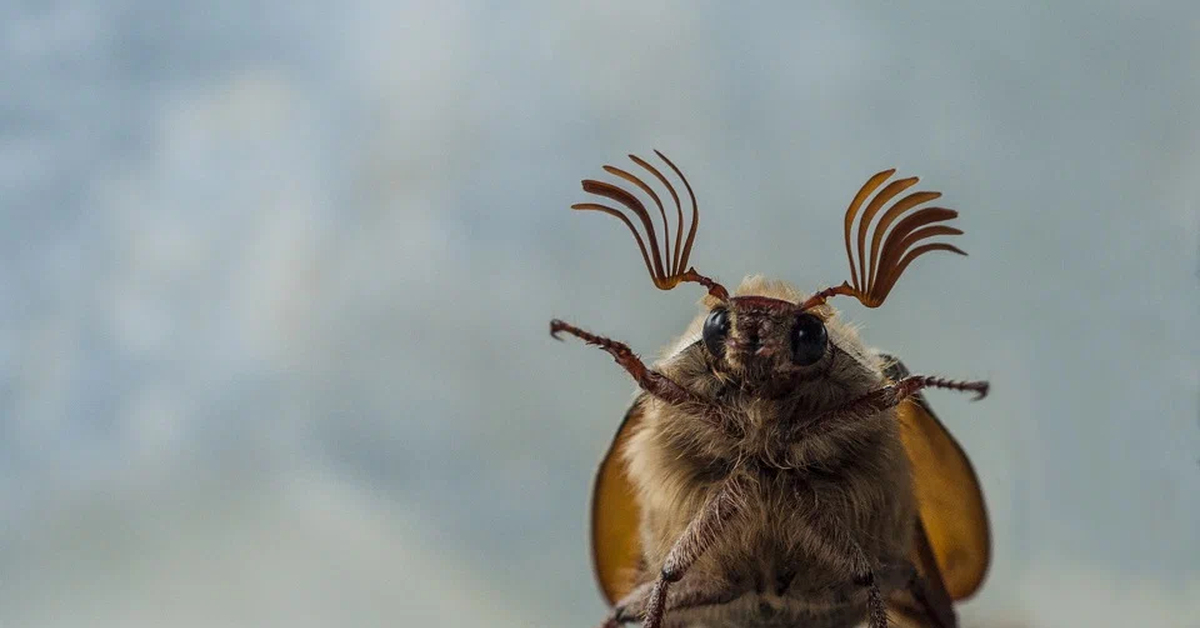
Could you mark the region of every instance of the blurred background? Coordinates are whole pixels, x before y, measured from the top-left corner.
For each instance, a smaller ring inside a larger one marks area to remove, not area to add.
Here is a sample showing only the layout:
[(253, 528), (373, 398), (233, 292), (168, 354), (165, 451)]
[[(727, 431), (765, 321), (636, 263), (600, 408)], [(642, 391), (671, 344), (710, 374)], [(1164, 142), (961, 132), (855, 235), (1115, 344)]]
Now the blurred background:
[(839, 302), (870, 343), (901, 355), (913, 370), (994, 382), (985, 403), (934, 391), (929, 399), (974, 459), (992, 511), (996, 557), (987, 584), (960, 612), (972, 626), (1200, 626), (1200, 259), (1200, 216), (1194, 182), (1200, 167), (1200, 7), (1189, 1), (1144, 4), (1008, 2), (973, 8), (896, 8), (867, 3), (749, 8), (712, 2), (491, 3), (74, 1), (3, 3), (0, 12), (0, 413), (0, 626), (593, 626), (605, 613), (590, 570), (585, 526), (591, 475), (634, 390), (607, 355), (547, 337), (547, 319), (560, 316), (654, 354), (693, 317), (702, 289), (655, 290), (627, 232), (613, 219), (566, 210), (583, 197), (578, 181), (658, 147), (677, 162), (697, 189), (704, 217), (692, 263), (732, 287), (746, 274), (765, 273), (810, 289), (846, 278), (841, 213), (866, 176), (895, 165), (960, 210), (967, 258), (935, 254), (914, 264), (881, 310)]

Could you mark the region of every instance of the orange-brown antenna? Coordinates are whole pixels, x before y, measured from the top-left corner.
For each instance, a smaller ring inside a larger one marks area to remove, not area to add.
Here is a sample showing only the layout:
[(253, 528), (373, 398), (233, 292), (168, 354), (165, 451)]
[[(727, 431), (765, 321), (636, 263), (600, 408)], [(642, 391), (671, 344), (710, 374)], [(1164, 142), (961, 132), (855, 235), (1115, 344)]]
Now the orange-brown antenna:
[(683, 237), (684, 217), (679, 195), (674, 187), (660, 170), (635, 155), (628, 155), (632, 161), (650, 173), (665, 186), (677, 208), (677, 218), (673, 256), (667, 214), (660, 196), (639, 177), (625, 170), (609, 165), (603, 167), (606, 172), (619, 177), (632, 184), (649, 196), (658, 207), (663, 225), (663, 243), (666, 253), (661, 249), (651, 216), (640, 199), (633, 194), (613, 184), (590, 179), (581, 181), (584, 191), (616, 201), (634, 214), (645, 231), (645, 239), (627, 215), (618, 209), (598, 203), (579, 203), (572, 205), (572, 209), (600, 211), (620, 219), (633, 234), (655, 287), (668, 291), (683, 282), (696, 282), (707, 288), (710, 294), (723, 301), (728, 299), (728, 293), (724, 287), (687, 265), (698, 226), (698, 206), (693, 189), (678, 167), (659, 151), (654, 153), (669, 166), (684, 184), (692, 205), (691, 224), (685, 241)]
[(902, 273), (913, 260), (927, 252), (941, 250), (966, 255), (964, 251), (950, 244), (935, 242), (914, 246), (918, 242), (931, 237), (962, 234), (962, 230), (939, 223), (958, 217), (956, 211), (939, 207), (930, 207), (909, 211), (942, 195), (937, 192), (918, 191), (903, 197), (883, 213), (870, 235), (870, 257), (866, 255), (866, 243), (875, 217), (886, 204), (902, 192), (918, 182), (918, 177), (899, 179), (887, 185), (868, 204), (859, 221), (855, 240), (858, 246), (852, 248), (852, 231), (860, 208), (882, 183), (895, 173), (894, 168), (873, 175), (862, 187), (849, 205), (844, 218), (844, 239), (851, 272), (851, 281), (818, 292), (803, 303), (803, 310), (823, 304), (827, 298), (837, 295), (855, 296), (864, 306), (875, 308), (882, 304)]

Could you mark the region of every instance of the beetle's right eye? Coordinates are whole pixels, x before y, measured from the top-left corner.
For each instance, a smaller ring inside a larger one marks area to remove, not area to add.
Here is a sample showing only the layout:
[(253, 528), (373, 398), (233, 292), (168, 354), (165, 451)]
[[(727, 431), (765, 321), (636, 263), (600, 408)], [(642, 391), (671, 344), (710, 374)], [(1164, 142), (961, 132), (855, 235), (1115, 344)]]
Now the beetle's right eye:
[(703, 328), (703, 341), (710, 354), (720, 357), (724, 352), (724, 341), (728, 334), (730, 325), (728, 311), (724, 308), (717, 308), (712, 310), (705, 321)]

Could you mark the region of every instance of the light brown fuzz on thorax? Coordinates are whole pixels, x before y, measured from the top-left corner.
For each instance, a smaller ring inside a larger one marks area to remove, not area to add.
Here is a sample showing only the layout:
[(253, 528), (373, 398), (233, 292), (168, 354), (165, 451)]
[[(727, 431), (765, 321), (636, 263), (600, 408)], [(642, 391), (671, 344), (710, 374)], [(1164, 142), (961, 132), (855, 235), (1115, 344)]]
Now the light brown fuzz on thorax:
[[(915, 515), (906, 458), (891, 409), (849, 425), (821, 426), (820, 415), (879, 388), (884, 379), (879, 359), (862, 345), (853, 328), (839, 321), (835, 310), (825, 305), (817, 309), (828, 330), (829, 353), (811, 367), (786, 369), (779, 379), (731, 366), (726, 358), (709, 354), (700, 335), (708, 310), (717, 305), (711, 297), (702, 302), (702, 312), (654, 368), (713, 404), (700, 407), (670, 404), (644, 396), (645, 418), (623, 454), (643, 508), (642, 535), (649, 580), (672, 546), (719, 485), (735, 475), (744, 478), (747, 488), (740, 496), (743, 506), (735, 533), (721, 539), (692, 570), (712, 578), (747, 581), (738, 585), (753, 589), (769, 577), (792, 577), (801, 570), (810, 589), (846, 579), (845, 549), (832, 547), (842, 537), (863, 539), (873, 555), (905, 556)], [(744, 281), (734, 297), (752, 296), (799, 304), (805, 297), (789, 285), (753, 276)], [(756, 324), (759, 345), (780, 334), (783, 306), (748, 309), (761, 318)], [(699, 419), (699, 412), (717, 413), (714, 420)], [(779, 380), (787, 384), (779, 395)]]

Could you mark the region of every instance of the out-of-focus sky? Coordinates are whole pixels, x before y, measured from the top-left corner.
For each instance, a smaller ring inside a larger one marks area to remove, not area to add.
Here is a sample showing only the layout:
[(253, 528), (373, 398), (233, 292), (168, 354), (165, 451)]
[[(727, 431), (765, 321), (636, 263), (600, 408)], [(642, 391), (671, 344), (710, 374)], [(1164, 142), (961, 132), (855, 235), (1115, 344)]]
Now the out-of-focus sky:
[(810, 289), (846, 278), (840, 215), (863, 179), (886, 166), (920, 176), (960, 212), (968, 258), (934, 254), (914, 264), (881, 310), (841, 304), (871, 343), (902, 355), (913, 370), (992, 379), (994, 393), (982, 404), (937, 391), (929, 398), (975, 460), (992, 512), (996, 558), (984, 591), (961, 611), (976, 626), (1200, 626), (1200, 513), (1200, 215), (1194, 181), (1200, 169), (1200, 10), (1195, 3), (1006, 2), (986, 6), (764, 5), (700, 2), (515, 3), (75, 1), (6, 3), (0, 10), (0, 539), (0, 624), (7, 626), (593, 626), (605, 612), (590, 575), (585, 524), (591, 473), (634, 388), (599, 351), (547, 338), (547, 319), (562, 316), (652, 354), (695, 315), (696, 286), (662, 294), (651, 286), (628, 234), (616, 221), (565, 209), (584, 198), (577, 182), (631, 153), (662, 149), (689, 175), (705, 212), (692, 263), (730, 285), (759, 271)]

